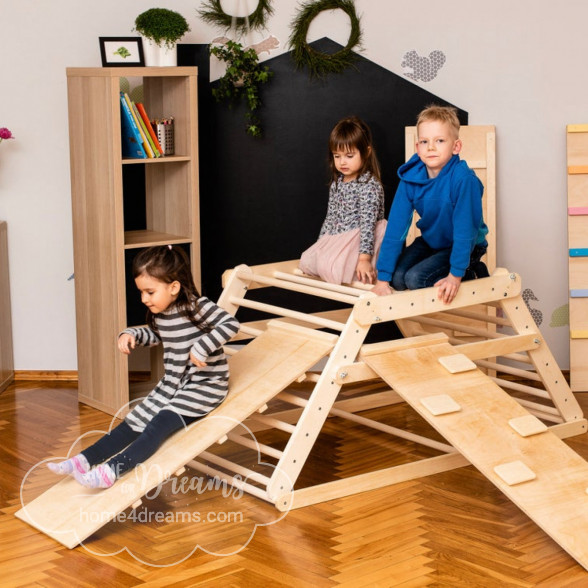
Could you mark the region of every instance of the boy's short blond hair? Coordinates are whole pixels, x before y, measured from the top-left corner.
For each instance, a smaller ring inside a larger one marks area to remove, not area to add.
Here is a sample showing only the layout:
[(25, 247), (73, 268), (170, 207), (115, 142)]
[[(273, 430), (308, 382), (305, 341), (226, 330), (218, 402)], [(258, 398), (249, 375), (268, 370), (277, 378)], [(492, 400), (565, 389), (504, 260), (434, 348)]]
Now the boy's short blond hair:
[(457, 108), (449, 106), (429, 105), (418, 114), (416, 125), (418, 135), (418, 127), (422, 122), (431, 121), (437, 121), (449, 124), (450, 126), (455, 132), (456, 137), (459, 137), (460, 123), (457, 114)]

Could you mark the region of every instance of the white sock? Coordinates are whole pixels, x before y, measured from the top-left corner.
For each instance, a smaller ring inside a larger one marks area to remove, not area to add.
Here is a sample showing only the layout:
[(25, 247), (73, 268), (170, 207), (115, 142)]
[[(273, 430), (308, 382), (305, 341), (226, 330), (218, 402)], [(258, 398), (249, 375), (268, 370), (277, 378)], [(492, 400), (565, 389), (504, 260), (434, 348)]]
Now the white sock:
[(73, 475), (77, 482), (88, 488), (108, 488), (112, 486), (116, 480), (116, 475), (113, 469), (108, 464), (101, 464), (86, 473), (80, 473), (74, 470)]
[(60, 474), (71, 474), (75, 471), (81, 474), (85, 474), (92, 468), (83, 454), (79, 454), (71, 458), (60, 462), (48, 462), (47, 466), (53, 473)]

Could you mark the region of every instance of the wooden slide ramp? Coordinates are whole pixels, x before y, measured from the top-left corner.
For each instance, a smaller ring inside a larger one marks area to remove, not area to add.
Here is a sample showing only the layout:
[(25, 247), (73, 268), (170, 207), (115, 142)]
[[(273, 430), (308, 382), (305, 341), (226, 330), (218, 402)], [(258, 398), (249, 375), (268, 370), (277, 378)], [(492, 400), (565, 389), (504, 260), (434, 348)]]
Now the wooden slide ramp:
[(251, 414), (264, 408), (265, 404), (302, 375), (332, 350), (337, 340), (336, 336), (274, 320), (270, 322), (266, 331), (229, 359), (231, 377), (229, 395), (222, 405), (205, 418), (174, 435), (141, 467), (141, 476), (130, 472), (107, 490), (93, 490), (82, 487), (69, 475), (19, 510), (16, 516), (69, 548), (73, 548), (129, 507), (136, 506), (144, 495), (183, 468), (190, 461), (218, 441)]
[(438, 344), (430, 344), (430, 336), (399, 341), (396, 347), (389, 345), (387, 351), (379, 352), (376, 345), (365, 348), (362, 358), (379, 375), (456, 449), (565, 550), (588, 570), (588, 463), (548, 429), (533, 434), (533, 430), (542, 429), (541, 423), (469, 361), (464, 355), (460, 354), (440, 334)]

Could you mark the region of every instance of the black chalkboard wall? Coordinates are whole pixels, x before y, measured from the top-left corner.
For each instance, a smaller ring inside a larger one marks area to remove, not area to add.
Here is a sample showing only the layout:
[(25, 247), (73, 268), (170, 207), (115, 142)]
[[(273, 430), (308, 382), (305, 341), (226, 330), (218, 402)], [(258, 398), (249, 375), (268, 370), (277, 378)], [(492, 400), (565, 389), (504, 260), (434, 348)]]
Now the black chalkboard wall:
[[(178, 49), (178, 64), (199, 66), (199, 121), (201, 240), (203, 293), (214, 300), (221, 292), (221, 276), (225, 270), (240, 264), (254, 265), (298, 258), (303, 250), (315, 241), (326, 212), (328, 194), (327, 143), (330, 130), (340, 118), (353, 114), (361, 117), (370, 125), (382, 170), (388, 212), (397, 184), (396, 169), (405, 161), (404, 127), (414, 125), (417, 113), (430, 103), (450, 104), (358, 54), (356, 64), (341, 74), (332, 74), (323, 79), (311, 79), (307, 69), (297, 70), (288, 52), (265, 62), (274, 73), (272, 80), (261, 89), (263, 105), (259, 112), (264, 133), (262, 138), (250, 137), (245, 131), (243, 105), (229, 109), (225, 103), (215, 104), (210, 95), (208, 45), (179, 44)], [(342, 49), (339, 44), (325, 38), (311, 44), (316, 50), (331, 53)], [(467, 112), (458, 109), (461, 124), (467, 124)]]

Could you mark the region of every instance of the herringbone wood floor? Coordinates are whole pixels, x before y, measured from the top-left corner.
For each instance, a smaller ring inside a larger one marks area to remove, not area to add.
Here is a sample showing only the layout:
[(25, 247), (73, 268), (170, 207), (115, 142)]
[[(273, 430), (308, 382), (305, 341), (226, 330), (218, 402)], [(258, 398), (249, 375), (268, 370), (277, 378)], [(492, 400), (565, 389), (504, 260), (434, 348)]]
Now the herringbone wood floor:
[[(274, 586), (531, 587), (588, 587), (588, 573), (571, 558), (471, 466), (390, 487), (289, 512), (284, 516), (263, 501), (222, 488), (208, 489), (168, 484), (135, 511), (135, 519), (109, 523), (84, 544), (71, 551), (12, 516), (21, 505), (56, 480), (44, 467), (34, 467), (47, 458), (66, 455), (80, 434), (107, 430), (111, 417), (78, 403), (74, 385), (18, 383), (0, 395), (0, 444), (2, 475), (0, 479), (0, 586), (13, 586), (146, 586)], [(330, 418), (296, 486), (301, 487), (383, 467), (427, 455), (423, 448), (373, 433), (368, 434), (360, 426)], [(403, 404), (378, 411), (378, 420), (420, 432), (428, 428), (410, 408)], [(566, 440), (575, 450), (588, 459), (588, 434)], [(265, 433), (259, 440), (280, 447), (279, 434)], [(578, 395), (588, 413), (588, 395)], [(198, 475), (194, 472), (183, 480), (196, 480)], [(240, 451), (227, 445), (223, 452)], [(249, 464), (263, 471), (268, 466)], [(179, 520), (174, 512), (191, 519)]]

